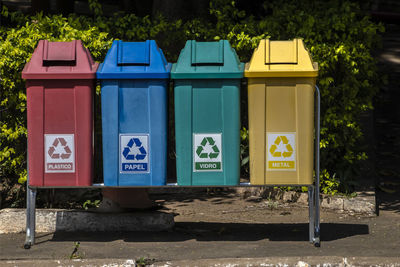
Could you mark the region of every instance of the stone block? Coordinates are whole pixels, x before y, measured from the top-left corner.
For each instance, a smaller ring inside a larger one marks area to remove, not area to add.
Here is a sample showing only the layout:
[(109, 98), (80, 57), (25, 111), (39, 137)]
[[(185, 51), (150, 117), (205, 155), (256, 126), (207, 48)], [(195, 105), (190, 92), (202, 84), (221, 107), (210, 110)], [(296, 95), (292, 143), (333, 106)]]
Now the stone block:
[[(76, 231), (90, 232), (95, 231), (161, 231), (171, 229), (174, 225), (174, 218), (173, 214), (161, 212), (143, 212), (121, 213), (97, 213), (82, 211), (54, 209), (36, 209), (36, 232), (46, 232), (65, 231), (69, 232)], [(0, 211), (0, 221), (2, 222), (0, 226), (0, 233), (12, 233), (25, 232), (26, 220), (25, 209), (4, 209)]]

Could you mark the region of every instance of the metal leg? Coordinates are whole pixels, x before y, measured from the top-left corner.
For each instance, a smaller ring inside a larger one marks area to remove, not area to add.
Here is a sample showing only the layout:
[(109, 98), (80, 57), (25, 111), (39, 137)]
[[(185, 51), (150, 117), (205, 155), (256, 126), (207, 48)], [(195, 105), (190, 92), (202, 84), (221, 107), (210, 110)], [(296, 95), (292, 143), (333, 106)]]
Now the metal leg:
[(37, 189), (34, 189), (30, 188), (27, 184), (27, 198), (26, 219), (26, 237), (24, 247), (26, 249), (28, 249), (34, 244), (35, 240), (35, 232), (36, 214), (35, 210), (36, 198)]
[(309, 210), (309, 239), (310, 243), (312, 243), (314, 242), (315, 234), (315, 208), (314, 201), (315, 197), (314, 195), (315, 191), (314, 190), (314, 186), (309, 186), (308, 189)]
[(320, 247), (320, 91), (317, 85), (316, 88), (316, 103), (315, 126), (315, 177), (316, 175), (315, 184), (314, 204), (315, 208), (315, 221), (314, 228), (315, 226), (314, 237), (314, 244), (316, 247)]

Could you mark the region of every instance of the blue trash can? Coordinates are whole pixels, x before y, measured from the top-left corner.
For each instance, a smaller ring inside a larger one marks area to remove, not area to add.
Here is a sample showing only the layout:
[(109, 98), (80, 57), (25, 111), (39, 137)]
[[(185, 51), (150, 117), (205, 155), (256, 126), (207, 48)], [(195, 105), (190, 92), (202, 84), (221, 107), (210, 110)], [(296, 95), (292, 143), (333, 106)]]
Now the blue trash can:
[(149, 40), (145, 42), (132, 42), (114, 41), (106, 56), (105, 60), (100, 66), (97, 72), (97, 77), (101, 82), (102, 133), (104, 186), (154, 186), (166, 184), (167, 149), (167, 90), (170, 74), (171, 64), (167, 62), (163, 53), (154, 40)]

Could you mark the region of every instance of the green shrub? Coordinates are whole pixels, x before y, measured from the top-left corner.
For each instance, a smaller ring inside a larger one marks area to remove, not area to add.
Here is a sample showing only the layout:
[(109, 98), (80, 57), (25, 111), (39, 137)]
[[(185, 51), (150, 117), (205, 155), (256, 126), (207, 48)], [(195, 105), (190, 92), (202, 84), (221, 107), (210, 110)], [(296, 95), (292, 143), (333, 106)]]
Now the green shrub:
[[(243, 60), (248, 61), (253, 48), (257, 46), (259, 39), (269, 37), (274, 40), (284, 40), (299, 37), (303, 38), (315, 61), (319, 63), (319, 74), (317, 82), (321, 91), (321, 108), (321, 187), (323, 192), (333, 194), (338, 191), (348, 193), (354, 189), (355, 179), (359, 167), (358, 163), (368, 157), (361, 147), (363, 134), (359, 122), (359, 115), (373, 108), (372, 102), (382, 80), (378, 75), (376, 61), (372, 55), (373, 50), (381, 43), (379, 34), (385, 30), (382, 25), (371, 22), (369, 17), (364, 14), (357, 3), (333, 0), (327, 1), (318, 1), (272, 0), (264, 2), (264, 7), (270, 14), (262, 18), (246, 17), (243, 13), (235, 11), (233, 2), (225, 0), (218, 0), (221, 12), (212, 10), (222, 24), (215, 29), (223, 28), (226, 34), (221, 34), (223, 38), (228, 38)], [(247, 140), (242, 135), (242, 147), (247, 147)]]
[[(0, 84), (1, 88), (0, 157), (1, 176), (23, 183), (26, 179), (26, 99), (24, 82), (21, 78), (21, 72), (40, 39), (48, 39), (52, 41), (67, 41), (80, 38), (91, 53), (96, 61), (102, 61), (113, 39), (122, 39), (128, 41), (141, 41), (155, 38), (170, 62), (176, 61), (180, 51), (187, 39), (208, 40), (228, 39), (236, 50), (242, 61), (248, 61), (259, 40), (268, 37), (275, 40), (291, 39), (297, 37), (303, 38), (315, 61), (319, 63), (320, 70), (318, 80), (321, 91), (322, 106), (321, 133), (321, 184), (323, 192), (328, 193), (347, 190), (346, 182), (357, 167), (357, 163), (368, 156), (360, 148), (362, 133), (359, 123), (359, 114), (373, 108), (372, 101), (377, 91), (380, 79), (377, 74), (376, 62), (371, 53), (379, 42), (379, 33), (383, 31), (383, 26), (372, 23), (368, 16), (364, 15), (358, 4), (350, 1), (316, 1), (272, 0), (264, 2), (265, 16), (260, 18), (249, 15), (236, 7), (234, 1), (224, 0), (213, 0), (210, 4), (210, 15), (206, 18), (197, 18), (187, 21), (178, 20), (170, 21), (160, 16), (152, 19), (121, 13), (113, 17), (103, 17), (96, 0), (91, 0), (90, 5), (95, 11), (95, 15), (91, 17), (79, 16), (72, 14), (66, 18), (59, 15), (44, 16), (40, 14), (33, 16), (25, 16), (18, 13), (9, 13), (5, 8), (2, 13), (10, 22), (10, 26), (1, 26), (0, 31)], [(242, 176), (248, 176), (247, 102), (244, 87), (242, 93), (242, 150)]]
[[(29, 60), (39, 40), (46, 39), (53, 41), (68, 41), (76, 39), (81, 39), (85, 45), (89, 48), (95, 60), (102, 60), (111, 44), (111, 39), (106, 32), (102, 32), (95, 26), (82, 27), (78, 20), (64, 18), (58, 15), (49, 17), (39, 14), (33, 17), (25, 17), (26, 21), (19, 19), (18, 22), (22, 24), (15, 28), (1, 28), (3, 39), (0, 44), (0, 72), (1, 100), (0, 145), (0, 164), (4, 190), (9, 189), (13, 187), (4, 183), (12, 184), (12, 179), (18, 179), (18, 183), (24, 183), (27, 177), (26, 166), (26, 138), (27, 134), (26, 123), (26, 104), (25, 83), (21, 77), (21, 73), (24, 66)], [(6, 11), (2, 15), (8, 15)]]
[(321, 92), (321, 166), (323, 171), (321, 175), (322, 190), (328, 193), (333, 193), (337, 190), (344, 192), (353, 189), (354, 179), (348, 177), (355, 177), (359, 167), (357, 163), (367, 158), (366, 154), (361, 148), (360, 144), (363, 135), (359, 122), (359, 115), (373, 108), (372, 102), (382, 80), (378, 75), (376, 61), (371, 55), (373, 51), (380, 43), (379, 33), (384, 31), (383, 26), (372, 23), (369, 18), (363, 14), (357, 3), (342, 1), (279, 1), (280, 5), (276, 8), (278, 1), (266, 1), (265, 7), (273, 10), (273, 15), (264, 19), (260, 26), (269, 32), (273, 39), (289, 39), (299, 36), (303, 38), (313, 57), (314, 61), (318, 62), (320, 68), (318, 82)]

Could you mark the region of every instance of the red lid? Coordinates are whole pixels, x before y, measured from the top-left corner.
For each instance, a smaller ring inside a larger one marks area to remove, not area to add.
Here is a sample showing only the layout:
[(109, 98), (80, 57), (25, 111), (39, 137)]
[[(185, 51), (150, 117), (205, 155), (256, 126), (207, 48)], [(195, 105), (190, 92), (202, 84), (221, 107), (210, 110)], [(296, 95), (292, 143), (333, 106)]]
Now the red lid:
[(25, 66), (22, 72), (22, 78), (27, 79), (95, 79), (98, 63), (95, 63), (92, 58), (89, 51), (83, 46), (81, 41), (77, 40), (70, 42), (50, 42), (46, 40), (40, 40), (29, 62)]

